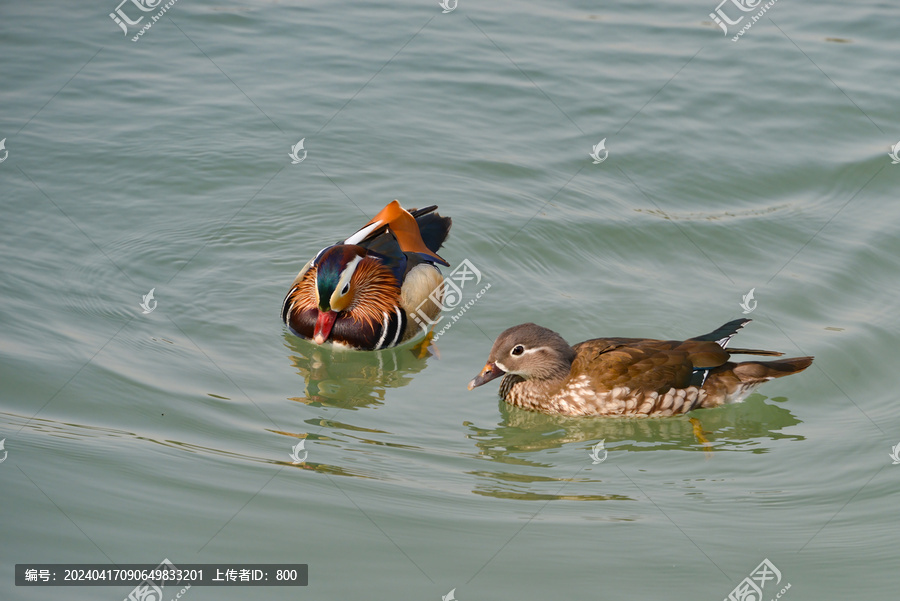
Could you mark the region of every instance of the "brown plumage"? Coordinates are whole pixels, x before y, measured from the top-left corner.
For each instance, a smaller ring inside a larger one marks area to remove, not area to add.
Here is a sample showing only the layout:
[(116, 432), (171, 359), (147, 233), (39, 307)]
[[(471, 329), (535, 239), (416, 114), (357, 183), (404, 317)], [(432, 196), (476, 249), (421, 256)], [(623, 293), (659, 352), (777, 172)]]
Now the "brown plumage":
[(707, 408), (740, 401), (763, 382), (802, 371), (811, 364), (813, 357), (735, 363), (729, 360), (732, 354), (780, 356), (780, 352), (750, 349), (727, 349), (728, 340), (750, 319), (740, 319), (728, 323), (711, 333), (684, 341), (623, 338), (603, 338), (588, 340), (572, 347), (556, 332), (534, 324), (523, 324), (506, 330), (495, 341), (487, 363), (481, 373), (468, 384), (470, 389), (503, 375), (499, 393), (508, 403), (530, 410), (573, 416), (623, 416), (638, 417), (679, 415), (696, 408)]

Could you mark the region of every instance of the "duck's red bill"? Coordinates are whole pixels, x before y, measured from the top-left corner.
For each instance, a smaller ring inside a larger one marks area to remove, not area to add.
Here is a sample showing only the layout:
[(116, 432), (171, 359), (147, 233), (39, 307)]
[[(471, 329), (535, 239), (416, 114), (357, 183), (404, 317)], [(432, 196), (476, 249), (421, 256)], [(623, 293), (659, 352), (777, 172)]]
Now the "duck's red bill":
[(317, 318), (314, 330), (314, 335), (313, 340), (318, 344), (322, 344), (328, 339), (330, 335), (337, 316), (337, 312), (333, 311), (324, 312), (320, 311)]
[(481, 373), (468, 383), (468, 389), (471, 390), (507, 373), (498, 367), (495, 363), (490, 362), (486, 364)]

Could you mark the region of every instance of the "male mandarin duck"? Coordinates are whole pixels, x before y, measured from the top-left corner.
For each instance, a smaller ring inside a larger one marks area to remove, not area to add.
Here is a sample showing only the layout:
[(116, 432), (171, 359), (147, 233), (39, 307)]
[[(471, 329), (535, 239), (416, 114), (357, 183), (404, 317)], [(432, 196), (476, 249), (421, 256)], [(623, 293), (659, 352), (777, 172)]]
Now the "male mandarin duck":
[(413, 316), (418, 309), (432, 321), (439, 315), (443, 279), (436, 264), (450, 265), (436, 253), (447, 238), (452, 220), (435, 212), (437, 206), (405, 211), (395, 199), (363, 227), (347, 239), (322, 249), (299, 272), (283, 302), (281, 319), (298, 335), (320, 344), (327, 342), (356, 349), (375, 350), (392, 347), (410, 340), (425, 330)]
[(585, 341), (572, 347), (556, 332), (532, 323), (515, 326), (503, 332), (494, 343), (485, 368), (467, 385), (470, 390), (503, 375), (499, 394), (508, 403), (529, 410), (569, 416), (613, 416), (636, 417), (680, 415), (697, 408), (710, 408), (741, 401), (763, 382), (803, 371), (813, 362), (813, 356), (766, 361), (730, 362), (731, 354), (782, 356), (780, 352), (751, 349), (727, 349), (728, 342), (750, 319), (737, 319), (710, 333), (684, 341), (625, 338), (600, 338)]

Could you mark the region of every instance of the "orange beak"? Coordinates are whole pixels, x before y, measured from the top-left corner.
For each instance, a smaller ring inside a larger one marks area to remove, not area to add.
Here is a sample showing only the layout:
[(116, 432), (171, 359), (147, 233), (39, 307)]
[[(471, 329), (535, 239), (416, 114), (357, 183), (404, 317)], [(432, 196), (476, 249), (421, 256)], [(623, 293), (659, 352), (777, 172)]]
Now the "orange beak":
[(334, 311), (320, 311), (318, 315), (314, 329), (314, 341), (318, 344), (322, 344), (328, 339), (330, 335), (338, 313)]
[(467, 388), (471, 390), (507, 373), (498, 367), (494, 362), (488, 362), (478, 376), (469, 382)]

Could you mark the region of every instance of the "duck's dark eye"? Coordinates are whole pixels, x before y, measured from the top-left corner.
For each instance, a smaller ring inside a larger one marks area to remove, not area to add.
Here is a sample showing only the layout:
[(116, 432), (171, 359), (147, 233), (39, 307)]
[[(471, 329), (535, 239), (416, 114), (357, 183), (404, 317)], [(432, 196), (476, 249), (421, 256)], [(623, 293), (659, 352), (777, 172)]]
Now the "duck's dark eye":
[(516, 345), (511, 351), (511, 355), (516, 356), (523, 354), (525, 348), (521, 345)]
[(344, 286), (341, 291), (341, 296), (345, 295), (349, 292), (350, 286), (349, 282), (347, 282)]

